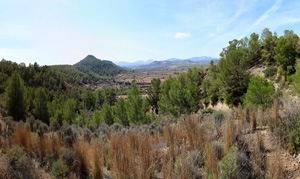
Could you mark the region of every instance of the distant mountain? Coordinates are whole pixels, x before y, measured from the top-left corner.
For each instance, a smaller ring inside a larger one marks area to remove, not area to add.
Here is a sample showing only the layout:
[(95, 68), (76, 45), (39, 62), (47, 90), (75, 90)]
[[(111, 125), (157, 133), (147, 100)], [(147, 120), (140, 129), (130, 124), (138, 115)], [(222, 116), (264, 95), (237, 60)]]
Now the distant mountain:
[(152, 59), (147, 60), (145, 61), (141, 60), (134, 62), (118, 61), (117, 61), (114, 63), (121, 67), (130, 67), (143, 65), (151, 63), (155, 60)]
[(175, 58), (171, 58), (166, 60), (160, 61), (154, 61), (150, 63), (142, 65), (132, 66), (129, 68), (134, 69), (154, 69), (167, 70), (172, 68), (175, 66), (185, 65), (190, 64), (209, 64), (210, 61), (213, 60), (216, 62), (219, 60), (217, 58), (202, 56), (204, 57), (193, 57), (186, 59)]
[(111, 61), (103, 60), (98, 59), (92, 55), (89, 55), (79, 62), (73, 65), (74, 67), (80, 71), (85, 73), (89, 73), (91, 72), (96, 74), (100, 76), (113, 76), (118, 74), (127, 72), (127, 70), (118, 66), (112, 62)]

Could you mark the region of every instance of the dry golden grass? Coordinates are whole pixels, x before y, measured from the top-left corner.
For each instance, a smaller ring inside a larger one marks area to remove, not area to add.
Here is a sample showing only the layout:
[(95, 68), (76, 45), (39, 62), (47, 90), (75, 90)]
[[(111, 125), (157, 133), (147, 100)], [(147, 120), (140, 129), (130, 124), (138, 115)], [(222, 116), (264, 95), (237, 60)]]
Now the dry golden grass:
[(78, 140), (77, 142), (73, 144), (73, 149), (75, 152), (77, 160), (79, 164), (79, 176), (82, 178), (84, 178), (88, 176), (90, 172), (91, 164), (90, 165), (91, 159), (91, 148), (89, 143), (85, 141), (81, 140)]
[(17, 124), (15, 128), (12, 140), (13, 145), (18, 145), (24, 147), (30, 155), (32, 152), (32, 145), (31, 134), (30, 130), (23, 125), (21, 124)]
[(268, 174), (267, 172), (268, 178), (277, 179), (281, 179), (286, 178), (285, 174), (284, 169), (281, 162), (281, 150), (279, 145), (276, 149), (276, 153), (268, 157)]
[(200, 122), (196, 121), (198, 120), (194, 118), (187, 118), (186, 123), (185, 121), (185, 125), (187, 136), (187, 140), (190, 147), (190, 150), (202, 150), (203, 148), (204, 139), (203, 138), (203, 131), (201, 127)]
[(218, 160), (217, 156), (214, 151), (213, 149), (211, 135), (208, 133), (204, 133), (204, 141), (205, 139), (204, 151), (203, 151), (205, 158), (205, 163), (206, 169), (208, 172), (208, 173), (212, 175), (214, 179), (217, 179), (219, 175), (218, 168)]
[(236, 133), (236, 127), (234, 123), (233, 119), (227, 118), (224, 125), (223, 139), (225, 152), (227, 153), (229, 150), (231, 146), (232, 146), (236, 136), (235, 131)]
[(91, 145), (93, 160), (93, 177), (96, 179), (100, 179), (104, 178), (103, 169), (104, 164), (103, 163), (103, 142), (101, 141), (96, 141)]
[(257, 122), (255, 112), (256, 111), (252, 108), (249, 109), (250, 120), (251, 126), (253, 131), (255, 131), (257, 126)]

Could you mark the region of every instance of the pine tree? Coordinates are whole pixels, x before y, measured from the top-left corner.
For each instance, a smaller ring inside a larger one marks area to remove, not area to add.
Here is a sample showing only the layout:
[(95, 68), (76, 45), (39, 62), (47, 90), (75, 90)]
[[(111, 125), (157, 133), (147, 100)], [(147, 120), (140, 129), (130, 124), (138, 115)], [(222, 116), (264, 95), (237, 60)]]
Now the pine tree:
[(34, 107), (33, 112), (36, 118), (44, 122), (45, 123), (49, 124), (49, 116), (47, 102), (47, 96), (43, 88), (41, 87), (39, 87), (36, 91), (34, 102), (35, 109)]
[(24, 91), (24, 83), (17, 71), (14, 71), (9, 81), (8, 82), (6, 89), (6, 107), (8, 111), (9, 115), (11, 115), (15, 120), (19, 120), (23, 118), (25, 111)]

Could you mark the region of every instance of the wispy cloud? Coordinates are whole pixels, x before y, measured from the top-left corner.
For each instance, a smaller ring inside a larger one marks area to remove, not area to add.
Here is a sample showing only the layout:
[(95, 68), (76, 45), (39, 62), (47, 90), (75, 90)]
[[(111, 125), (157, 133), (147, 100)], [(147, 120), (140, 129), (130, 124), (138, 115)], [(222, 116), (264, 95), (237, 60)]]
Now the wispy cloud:
[(178, 39), (179, 38), (187, 38), (191, 36), (192, 35), (188, 32), (189, 33), (181, 33), (179, 32), (175, 34), (174, 38)]

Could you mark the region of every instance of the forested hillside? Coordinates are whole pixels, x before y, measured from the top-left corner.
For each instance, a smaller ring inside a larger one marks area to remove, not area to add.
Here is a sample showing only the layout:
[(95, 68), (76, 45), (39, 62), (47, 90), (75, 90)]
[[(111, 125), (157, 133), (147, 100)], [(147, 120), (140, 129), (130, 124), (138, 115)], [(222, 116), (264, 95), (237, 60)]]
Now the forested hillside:
[(88, 56), (79, 62), (75, 64), (74, 65), (75, 68), (85, 73), (90, 73), (92, 72), (98, 75), (103, 76), (113, 76), (118, 74), (127, 72), (126, 70), (120, 67), (119, 67), (110, 61), (102, 60), (98, 59), (95, 57), (91, 55), (88, 55)]
[[(194, 67), (176, 78), (171, 76), (163, 82), (158, 78), (153, 78), (145, 96), (141, 92), (137, 85), (133, 82), (125, 98), (117, 97), (117, 89), (110, 87), (92, 90), (80, 84), (92, 83), (101, 75), (112, 76), (126, 71), (109, 62), (89, 56), (73, 66), (40, 66), (36, 63), (27, 67), (23, 64), (19, 64), (4, 60), (0, 62), (0, 136), (0, 147), (8, 157), (11, 177), (22, 176), (37, 178), (36, 172), (25, 172), (34, 170), (33, 159), (47, 172), (57, 178), (85, 178), (89, 177), (98, 178), (233, 178), (284, 178), (288, 175), (296, 176), (294, 168), (292, 172), (282, 166), (280, 155), (275, 154), (275, 147), (265, 146), (266, 139), (257, 129), (268, 131), (276, 142), (278, 153), (282, 150), (294, 155), (300, 152), (300, 133), (299, 98), (293, 95), (300, 95), (300, 39), (292, 30), (286, 30), (283, 36), (279, 36), (265, 28), (260, 35), (254, 33), (239, 40), (234, 39), (222, 50), (218, 64), (211, 63), (207, 70)], [(263, 63), (267, 67), (262, 76), (251, 75), (249, 69)], [(221, 101), (231, 108), (227, 111), (217, 111), (212, 108)], [(280, 86), (275, 90), (274, 83)], [(274, 151), (267, 151), (271, 147)]]

